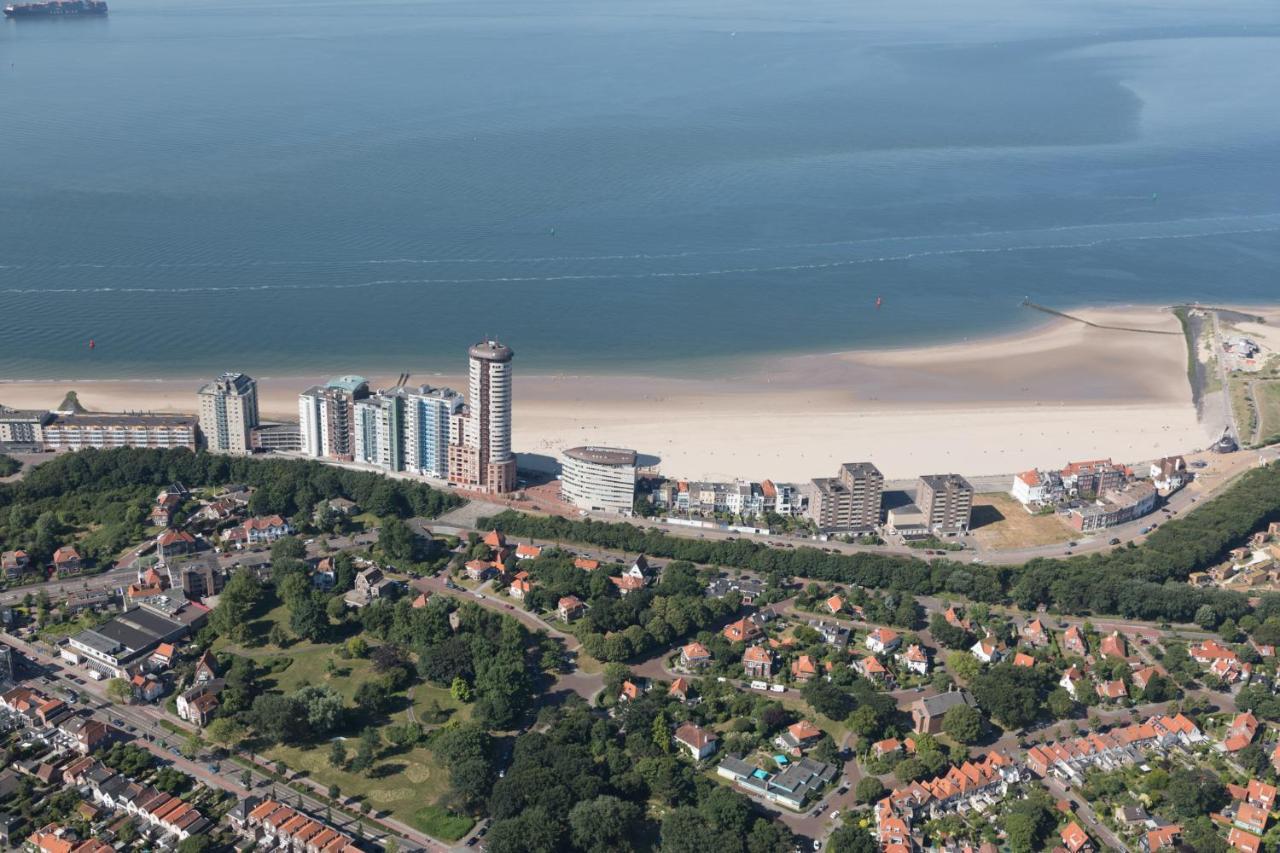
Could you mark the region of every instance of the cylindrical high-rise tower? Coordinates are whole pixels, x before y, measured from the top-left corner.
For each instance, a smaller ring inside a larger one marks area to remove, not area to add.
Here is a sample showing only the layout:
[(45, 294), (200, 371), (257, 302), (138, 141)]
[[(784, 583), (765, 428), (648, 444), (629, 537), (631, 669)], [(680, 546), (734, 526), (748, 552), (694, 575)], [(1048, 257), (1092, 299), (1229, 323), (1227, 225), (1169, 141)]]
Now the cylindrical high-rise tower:
[(511, 449), (512, 397), (512, 349), (498, 342), (488, 339), (469, 348), (469, 377), (468, 410), (462, 421), (460, 446), (451, 454), (450, 479), (460, 485), (473, 487), (483, 491), (500, 493), (514, 491), (516, 483), (516, 461)]

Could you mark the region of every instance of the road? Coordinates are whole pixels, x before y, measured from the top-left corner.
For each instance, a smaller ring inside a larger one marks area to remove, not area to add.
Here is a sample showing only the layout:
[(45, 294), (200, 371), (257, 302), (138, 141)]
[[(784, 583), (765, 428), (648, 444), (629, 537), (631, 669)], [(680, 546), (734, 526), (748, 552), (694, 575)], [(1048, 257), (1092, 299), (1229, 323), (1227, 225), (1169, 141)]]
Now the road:
[(1237, 441), (1242, 443), (1251, 440), (1252, 436), (1246, 437), (1241, 434), (1232, 404), (1230, 390), (1230, 380), (1223, 349), (1220, 317), (1218, 311), (1209, 311), (1212, 318), (1212, 332), (1213, 336), (1212, 349), (1221, 384), (1224, 409), (1224, 420), (1230, 430), (1231, 435), (1235, 437)]
[(1101, 842), (1107, 849), (1121, 851), (1128, 850), (1127, 845), (1113, 832), (1102, 823), (1088, 802), (1079, 797), (1075, 792), (1068, 791), (1061, 781), (1053, 777), (1048, 777), (1040, 780), (1056, 800), (1067, 800), (1073, 804), (1075, 815), (1090, 835), (1097, 841)]

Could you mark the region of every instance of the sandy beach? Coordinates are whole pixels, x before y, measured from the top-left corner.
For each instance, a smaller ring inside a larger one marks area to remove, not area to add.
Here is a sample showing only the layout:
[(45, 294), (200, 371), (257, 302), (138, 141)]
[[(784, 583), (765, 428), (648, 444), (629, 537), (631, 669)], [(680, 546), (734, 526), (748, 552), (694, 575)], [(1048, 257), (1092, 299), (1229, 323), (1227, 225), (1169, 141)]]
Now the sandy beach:
[[(562, 448), (587, 443), (627, 446), (658, 457), (664, 474), (698, 478), (799, 480), (832, 474), (842, 461), (871, 460), (891, 479), (949, 470), (968, 475), (995, 474), (1104, 455), (1128, 462), (1205, 447), (1217, 427), (1198, 422), (1185, 373), (1187, 355), (1177, 319), (1160, 307), (1074, 311), (1094, 323), (1173, 333), (1157, 334), (1102, 329), (1055, 318), (1029, 332), (938, 347), (789, 356), (738, 362), (720, 378), (520, 374), (517, 355), (516, 405), (513, 444), (522, 454), (553, 456)], [(0, 381), (0, 404), (18, 408), (49, 408), (73, 387), (86, 407), (103, 411), (194, 412), (199, 377), (188, 380), (46, 382)], [(296, 419), (296, 394), (326, 377), (258, 377), (263, 418)], [(420, 372), (410, 382), (464, 387), (461, 375)], [(395, 377), (370, 376), (371, 385), (390, 384)]]

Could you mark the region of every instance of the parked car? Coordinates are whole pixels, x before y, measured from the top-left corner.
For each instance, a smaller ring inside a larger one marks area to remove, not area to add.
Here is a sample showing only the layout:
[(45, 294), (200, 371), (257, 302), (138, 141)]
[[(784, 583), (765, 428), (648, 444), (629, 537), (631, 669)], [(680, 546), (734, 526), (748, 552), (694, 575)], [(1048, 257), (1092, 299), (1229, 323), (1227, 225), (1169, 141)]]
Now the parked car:
[(1121, 544), (1121, 539), (1113, 537), (1109, 540), (1108, 545), (1115, 546)]

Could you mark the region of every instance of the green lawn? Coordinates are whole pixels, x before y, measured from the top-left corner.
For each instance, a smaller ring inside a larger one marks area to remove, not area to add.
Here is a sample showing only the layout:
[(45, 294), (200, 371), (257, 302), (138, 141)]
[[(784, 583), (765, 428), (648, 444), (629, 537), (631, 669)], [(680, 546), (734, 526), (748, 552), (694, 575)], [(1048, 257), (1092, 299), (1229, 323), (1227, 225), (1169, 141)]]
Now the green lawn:
[[(430, 750), (420, 745), (403, 751), (387, 745), (369, 773), (354, 773), (330, 766), (328, 744), (312, 746), (273, 746), (262, 754), (326, 786), (337, 785), (343, 797), (355, 797), (370, 804), (378, 813), (386, 813), (448, 842), (464, 836), (474, 824), (470, 818), (453, 814), (435, 804), (448, 788), (447, 773)], [(337, 646), (300, 641), (282, 649), (274, 646), (242, 647), (219, 640), (216, 649), (247, 657), (275, 671), (261, 679), (264, 687), (288, 693), (306, 685), (329, 685), (350, 702), (360, 684), (374, 676), (372, 664), (366, 659), (341, 659), (336, 653)], [(448, 689), (421, 683), (410, 688), (405, 706), (390, 715), (389, 725), (407, 722), (411, 706), (417, 719), (430, 727), (433, 706), (440, 709), (443, 718), (469, 719), (470, 707), (453, 699)], [(273, 621), (287, 625), (287, 612), (282, 605), (265, 614), (254, 626), (256, 636), (265, 636)], [(349, 734), (348, 755), (355, 753), (356, 730)], [(337, 666), (333, 673), (326, 672), (330, 659)]]

